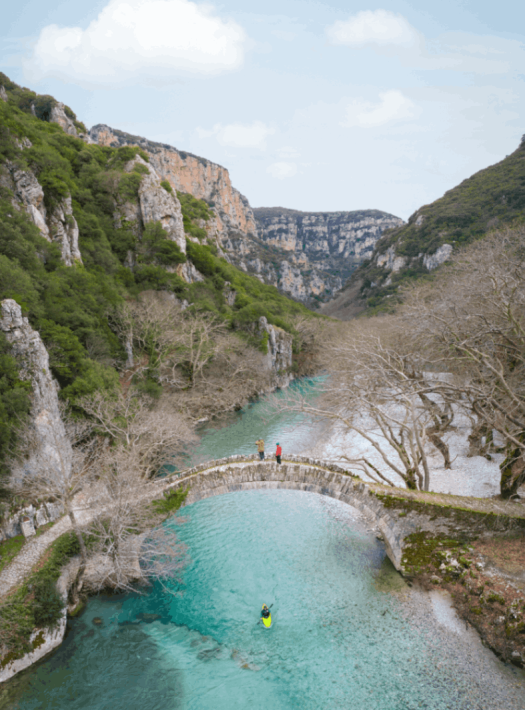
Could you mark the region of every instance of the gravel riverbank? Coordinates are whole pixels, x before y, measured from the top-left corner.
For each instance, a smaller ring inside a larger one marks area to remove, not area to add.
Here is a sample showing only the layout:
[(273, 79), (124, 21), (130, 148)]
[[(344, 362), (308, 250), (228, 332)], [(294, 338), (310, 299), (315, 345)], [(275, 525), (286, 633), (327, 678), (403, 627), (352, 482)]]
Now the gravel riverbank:
[(525, 672), (513, 666), (504, 664), (487, 648), (482, 643), (478, 635), (473, 629), (458, 618), (447, 593), (438, 590), (429, 592), (409, 587), (397, 593), (402, 599), (404, 611), (407, 621), (422, 634), (425, 634), (441, 660), (436, 667), (436, 672), (428, 681), (439, 684), (445, 676), (450, 683), (451, 674), (457, 695), (457, 702), (451, 710), (525, 710)]

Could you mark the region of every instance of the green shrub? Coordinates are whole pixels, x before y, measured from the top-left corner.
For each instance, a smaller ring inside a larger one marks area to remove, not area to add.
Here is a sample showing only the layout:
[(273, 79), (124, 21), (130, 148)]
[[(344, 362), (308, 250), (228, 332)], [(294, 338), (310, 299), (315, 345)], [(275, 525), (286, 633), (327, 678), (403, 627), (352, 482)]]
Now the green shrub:
[(173, 194), (173, 189), (171, 185), (168, 180), (162, 180), (160, 184), (166, 191), (172, 194)]
[(41, 95), (36, 97), (33, 103), (35, 114), (39, 119), (45, 121), (49, 122), (50, 120), (52, 110), (57, 103), (57, 102), (52, 96), (46, 95)]
[(152, 502), (152, 506), (156, 512), (167, 515), (176, 512), (182, 505), (186, 499), (190, 489), (189, 486), (185, 488), (180, 488), (170, 491), (165, 491), (163, 498)]
[(5, 484), (7, 473), (6, 461), (10, 452), (16, 447), (17, 432), (26, 419), (30, 411), (32, 389), (29, 381), (25, 381), (20, 378), (18, 364), (12, 354), (12, 349), (3, 332), (0, 332), (0, 499), (7, 498), (8, 494)]
[(146, 224), (140, 243), (137, 247), (137, 262), (141, 264), (160, 264), (164, 266), (170, 266), (186, 262), (186, 257), (176, 243), (168, 239), (167, 233), (162, 226), (160, 222)]
[(56, 588), (56, 584), (51, 580), (46, 579), (38, 582), (32, 590), (34, 597), (33, 613), (35, 625), (42, 628), (54, 628), (62, 617), (63, 602)]

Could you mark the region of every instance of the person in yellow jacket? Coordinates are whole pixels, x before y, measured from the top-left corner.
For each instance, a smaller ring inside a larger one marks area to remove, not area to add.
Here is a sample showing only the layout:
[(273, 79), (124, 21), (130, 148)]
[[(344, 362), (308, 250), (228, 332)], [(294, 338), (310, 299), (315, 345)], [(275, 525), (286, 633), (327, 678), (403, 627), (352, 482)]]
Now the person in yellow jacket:
[(264, 441), (263, 439), (260, 439), (255, 442), (256, 446), (257, 444), (260, 460), (264, 460), (265, 456)]
[(269, 607), (265, 604), (263, 604), (262, 607), (261, 616), (261, 620), (263, 624), (266, 628), (270, 628), (272, 623), (271, 612), (270, 614), (270, 609), (273, 604)]

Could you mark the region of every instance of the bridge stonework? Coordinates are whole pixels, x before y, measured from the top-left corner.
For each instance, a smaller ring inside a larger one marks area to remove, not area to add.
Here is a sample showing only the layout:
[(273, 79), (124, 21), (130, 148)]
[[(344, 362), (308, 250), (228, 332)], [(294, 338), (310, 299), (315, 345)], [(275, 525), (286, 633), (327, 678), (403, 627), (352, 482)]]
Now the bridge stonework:
[(185, 505), (210, 497), (238, 491), (261, 489), (282, 489), (312, 492), (339, 500), (359, 510), (381, 534), (384, 540), (387, 554), (397, 570), (402, 571), (403, 544), (406, 537), (412, 533), (424, 530), (436, 531), (436, 524), (427, 516), (413, 513), (401, 518), (397, 510), (385, 507), (369, 485), (339, 466), (299, 456), (287, 457), (280, 466), (273, 460), (260, 461), (257, 456), (233, 456), (226, 459), (212, 461), (184, 472), (177, 477), (170, 477), (169, 482), (163, 479), (164, 492), (189, 487)]

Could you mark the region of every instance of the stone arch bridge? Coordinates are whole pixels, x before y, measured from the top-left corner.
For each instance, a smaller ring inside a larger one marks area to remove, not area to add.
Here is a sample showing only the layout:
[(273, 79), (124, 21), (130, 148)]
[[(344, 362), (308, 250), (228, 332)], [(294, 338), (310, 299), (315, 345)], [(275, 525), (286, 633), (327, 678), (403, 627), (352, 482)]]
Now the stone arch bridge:
[(238, 491), (261, 489), (284, 489), (311, 492), (337, 499), (359, 510), (383, 537), (388, 555), (397, 570), (402, 571), (403, 540), (411, 533), (426, 529), (436, 531), (436, 525), (430, 521), (430, 517), (412, 512), (408, 515), (384, 504), (384, 494), (393, 489), (373, 484), (366, 484), (355, 475), (336, 465), (301, 456), (289, 456), (279, 465), (273, 460), (260, 461), (258, 455), (252, 456), (235, 456), (205, 463), (183, 472), (157, 481), (151, 485), (160, 486), (165, 494), (180, 488), (189, 488), (186, 505), (210, 497)]

